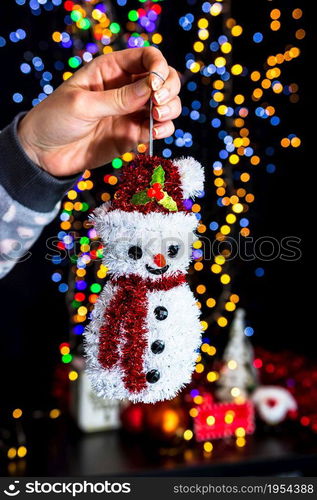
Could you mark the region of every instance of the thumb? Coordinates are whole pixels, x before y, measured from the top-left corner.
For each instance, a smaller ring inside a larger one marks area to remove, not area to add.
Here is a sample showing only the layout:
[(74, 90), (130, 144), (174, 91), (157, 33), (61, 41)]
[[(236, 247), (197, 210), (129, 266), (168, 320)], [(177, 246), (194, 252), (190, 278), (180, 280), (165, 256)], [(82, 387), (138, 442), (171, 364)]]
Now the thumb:
[(104, 91), (88, 91), (86, 95), (87, 102), (87, 106), (85, 106), (85, 111), (91, 118), (99, 118), (116, 115), (123, 115), (135, 112), (142, 108), (150, 98), (151, 93), (151, 89), (149, 86), (148, 77), (147, 77), (122, 87)]

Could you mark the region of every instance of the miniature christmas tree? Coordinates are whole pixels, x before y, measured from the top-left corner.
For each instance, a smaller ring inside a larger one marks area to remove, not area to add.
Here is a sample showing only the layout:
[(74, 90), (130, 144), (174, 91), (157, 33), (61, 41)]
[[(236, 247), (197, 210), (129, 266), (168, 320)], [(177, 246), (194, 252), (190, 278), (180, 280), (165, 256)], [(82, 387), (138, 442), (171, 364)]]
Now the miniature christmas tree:
[(253, 366), (253, 349), (244, 332), (244, 321), (245, 311), (242, 309), (237, 309), (231, 327), (229, 337), (229, 341), (223, 356), (224, 365), (220, 372), (218, 384), (218, 389), (216, 393), (217, 397), (222, 401), (232, 401), (232, 399), (246, 399), (251, 391), (254, 387), (256, 382), (256, 373)]

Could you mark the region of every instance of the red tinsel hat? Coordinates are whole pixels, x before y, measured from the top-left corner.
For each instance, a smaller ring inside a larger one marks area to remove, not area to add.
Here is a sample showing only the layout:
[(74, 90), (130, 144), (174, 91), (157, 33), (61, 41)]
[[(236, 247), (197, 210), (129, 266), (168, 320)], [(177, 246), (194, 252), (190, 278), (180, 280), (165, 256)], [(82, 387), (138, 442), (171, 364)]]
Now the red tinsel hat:
[(143, 213), (155, 212), (168, 213), (180, 211), (186, 211), (189, 207), (186, 200), (197, 195), (202, 191), (204, 175), (201, 165), (191, 157), (178, 159), (173, 161), (155, 156), (150, 156), (140, 155), (122, 169), (122, 173), (119, 186), (112, 202), (110, 210), (114, 210), (119, 209), (127, 212), (131, 212), (135, 211)]

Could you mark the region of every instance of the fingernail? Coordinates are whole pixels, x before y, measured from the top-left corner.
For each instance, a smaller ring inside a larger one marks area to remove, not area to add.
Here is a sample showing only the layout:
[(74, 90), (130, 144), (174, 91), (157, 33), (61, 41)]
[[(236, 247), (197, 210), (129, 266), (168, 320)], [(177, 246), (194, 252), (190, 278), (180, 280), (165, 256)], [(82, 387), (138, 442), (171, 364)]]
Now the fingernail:
[(165, 127), (164, 125), (160, 125), (162, 126), (154, 127), (153, 132), (154, 138), (155, 138), (163, 134), (164, 134)]
[(163, 85), (163, 81), (159, 77), (155, 75), (151, 75), (151, 86), (153, 91), (157, 91)]
[(155, 92), (154, 96), (156, 101), (160, 104), (160, 103), (165, 102), (169, 95), (169, 91), (165, 88), (163, 88), (157, 92)]
[(150, 89), (148, 85), (147, 78), (143, 78), (145, 79), (138, 80), (134, 85), (134, 89), (136, 96), (141, 97), (147, 95), (145, 94), (150, 94)]
[(159, 118), (162, 118), (168, 116), (169, 112), (170, 114), (170, 110), (169, 106), (160, 106), (155, 108), (157, 112)]

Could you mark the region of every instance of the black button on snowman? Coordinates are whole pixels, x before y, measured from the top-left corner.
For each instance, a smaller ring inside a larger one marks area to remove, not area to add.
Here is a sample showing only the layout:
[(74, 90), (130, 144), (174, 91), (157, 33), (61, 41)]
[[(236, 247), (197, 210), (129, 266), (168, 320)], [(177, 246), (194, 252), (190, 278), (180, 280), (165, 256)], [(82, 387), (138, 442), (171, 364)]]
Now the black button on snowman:
[(85, 344), (87, 359), (87, 370), (92, 386), (98, 396), (149, 403), (173, 398), (191, 379), (201, 340), (201, 326), (196, 301), (186, 281), (186, 272), (191, 259), (192, 245), (197, 238), (194, 232), (199, 221), (190, 210), (192, 204), (191, 199), (203, 190), (203, 168), (194, 158), (183, 158), (173, 161), (156, 157), (140, 156), (123, 168), (119, 187), (112, 202), (107, 202), (95, 210), (93, 217), (96, 229), (104, 244), (103, 264), (109, 268), (109, 278), (94, 307), (91, 323), (85, 329)]

